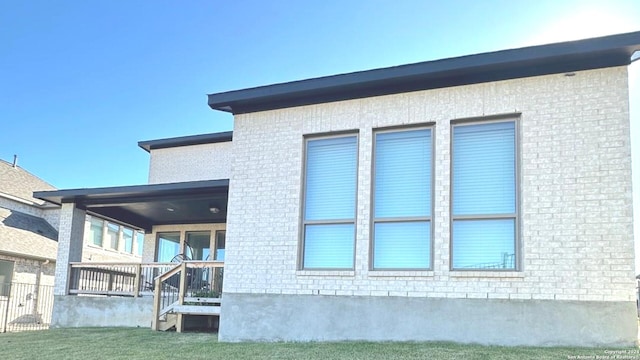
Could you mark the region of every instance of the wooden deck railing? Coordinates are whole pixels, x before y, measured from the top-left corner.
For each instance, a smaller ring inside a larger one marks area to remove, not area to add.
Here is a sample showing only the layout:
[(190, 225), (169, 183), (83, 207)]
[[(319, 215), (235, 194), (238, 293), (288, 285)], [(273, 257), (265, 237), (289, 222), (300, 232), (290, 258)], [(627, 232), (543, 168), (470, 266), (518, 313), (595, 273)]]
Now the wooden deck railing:
[[(183, 307), (187, 304), (195, 304), (200, 305), (215, 304), (219, 307), (222, 290), (223, 273), (224, 263), (215, 261), (184, 261), (155, 279), (154, 290), (154, 300), (152, 329), (157, 330), (159, 321), (167, 314), (174, 311), (177, 307)], [(177, 331), (181, 331), (183, 311), (177, 311)]]
[(132, 296), (136, 297), (146, 295), (153, 296), (154, 284), (155, 278), (176, 266), (176, 263), (70, 263), (70, 271), (69, 294), (85, 294), (119, 296)]
[(69, 294), (105, 296), (154, 296), (152, 326), (154, 330), (159, 330), (159, 322), (166, 322), (170, 312), (177, 331), (182, 331), (183, 315), (188, 314), (208, 315), (213, 314), (219, 314), (222, 290), (224, 263), (217, 261), (189, 261), (177, 263), (70, 263)]

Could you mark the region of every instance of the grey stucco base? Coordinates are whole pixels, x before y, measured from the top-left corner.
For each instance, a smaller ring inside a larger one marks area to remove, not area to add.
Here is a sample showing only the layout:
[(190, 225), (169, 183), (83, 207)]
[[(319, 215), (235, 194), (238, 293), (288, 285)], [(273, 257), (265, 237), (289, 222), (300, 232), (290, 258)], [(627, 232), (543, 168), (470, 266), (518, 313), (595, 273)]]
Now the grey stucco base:
[(303, 295), (225, 294), (221, 311), (219, 340), (230, 342), (250, 340), (255, 341), (335, 341), (356, 340), (379, 341), (451, 341), (455, 342), (506, 345), (557, 346), (630, 346), (636, 344), (637, 334), (636, 306), (634, 302), (600, 302), (533, 300), (450, 299), (432, 298), (376, 297), (354, 297)]
[(124, 297), (100, 297), (78, 296), (67, 295), (63, 296), (58, 295), (54, 297), (54, 306), (52, 318), (51, 327), (55, 328), (66, 327), (105, 327), (109, 326), (122, 327), (150, 327), (152, 319), (153, 297), (147, 297), (132, 298)]

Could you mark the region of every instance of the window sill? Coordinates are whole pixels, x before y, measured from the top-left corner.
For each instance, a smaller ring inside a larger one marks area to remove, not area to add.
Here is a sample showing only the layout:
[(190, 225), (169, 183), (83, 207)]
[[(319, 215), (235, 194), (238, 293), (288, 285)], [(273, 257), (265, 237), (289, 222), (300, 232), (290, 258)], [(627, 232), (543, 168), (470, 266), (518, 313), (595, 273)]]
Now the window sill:
[(515, 271), (450, 271), (449, 274), (450, 277), (471, 278), (523, 278), (525, 277), (523, 272)]
[(422, 270), (371, 270), (366, 274), (370, 277), (434, 277), (434, 271)]
[(355, 276), (355, 271), (351, 270), (334, 270), (336, 271), (330, 270), (300, 270), (296, 271), (296, 276), (339, 276), (344, 277)]

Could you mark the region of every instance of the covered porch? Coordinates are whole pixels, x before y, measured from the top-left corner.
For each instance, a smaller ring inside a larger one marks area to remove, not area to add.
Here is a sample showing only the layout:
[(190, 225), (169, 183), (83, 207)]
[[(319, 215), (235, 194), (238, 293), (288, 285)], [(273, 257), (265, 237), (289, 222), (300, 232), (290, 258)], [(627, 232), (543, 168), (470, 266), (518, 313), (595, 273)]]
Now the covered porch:
[[(52, 327), (84, 326), (149, 326), (157, 331), (174, 327), (181, 332), (186, 316), (205, 315), (210, 319), (219, 316), (222, 303), (228, 186), (228, 179), (190, 182), (133, 186), (36, 192), (35, 197), (61, 205), (61, 210)], [(84, 231), (92, 231), (84, 224), (87, 214), (104, 218), (109, 221), (134, 227), (145, 232), (141, 263), (112, 263), (82, 262)]]

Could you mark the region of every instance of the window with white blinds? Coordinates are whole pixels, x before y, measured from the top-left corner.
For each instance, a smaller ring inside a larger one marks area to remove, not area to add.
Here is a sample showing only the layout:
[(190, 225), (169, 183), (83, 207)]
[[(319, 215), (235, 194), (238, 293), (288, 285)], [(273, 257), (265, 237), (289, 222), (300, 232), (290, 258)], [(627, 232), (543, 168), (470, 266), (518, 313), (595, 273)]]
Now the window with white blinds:
[(489, 269), (516, 270), (517, 203), (516, 198), (517, 181), (516, 176), (516, 125), (514, 120), (452, 125), (452, 133), (452, 269)]
[(307, 269), (352, 269), (354, 265), (355, 229), (357, 166), (357, 154), (358, 144), (356, 134), (323, 138), (306, 139), (306, 154), (304, 188), (303, 227), (303, 245), (302, 268)]
[(430, 128), (408, 130), (385, 130), (375, 132), (373, 211), (374, 216), (373, 227), (373, 269), (431, 269), (431, 235), (432, 151), (432, 133)]

